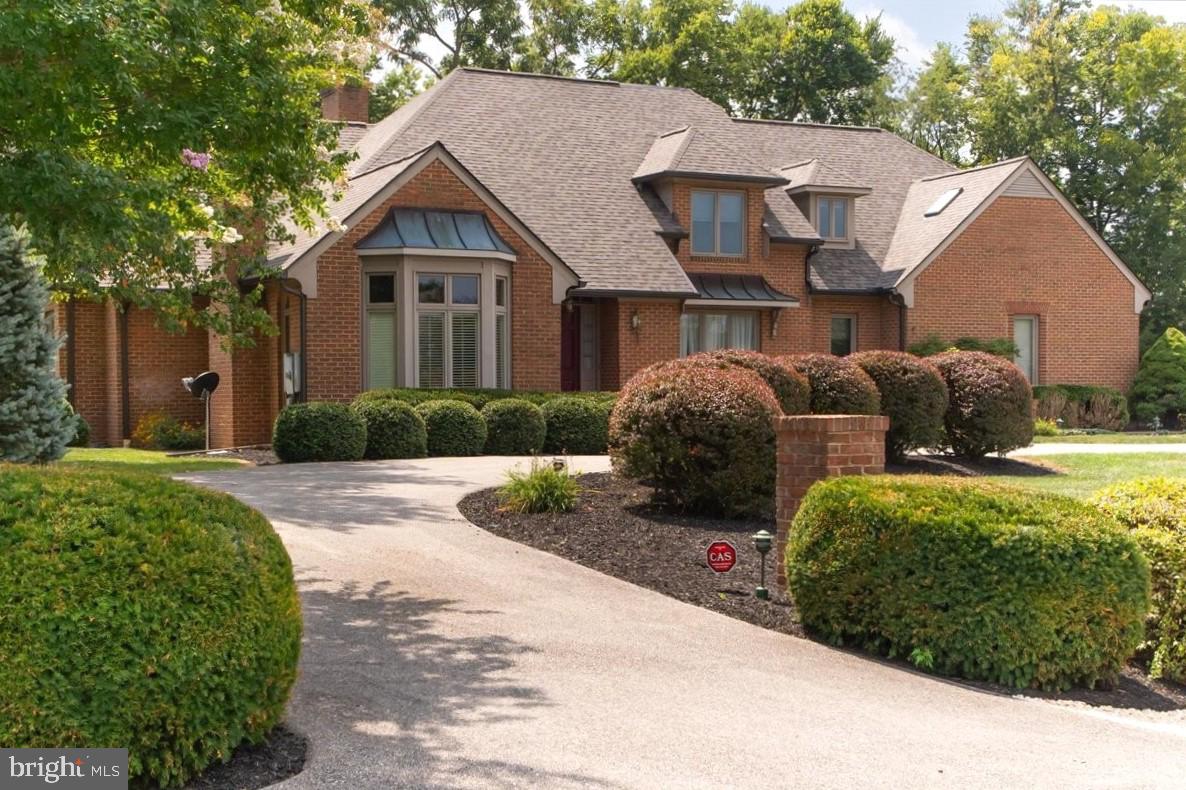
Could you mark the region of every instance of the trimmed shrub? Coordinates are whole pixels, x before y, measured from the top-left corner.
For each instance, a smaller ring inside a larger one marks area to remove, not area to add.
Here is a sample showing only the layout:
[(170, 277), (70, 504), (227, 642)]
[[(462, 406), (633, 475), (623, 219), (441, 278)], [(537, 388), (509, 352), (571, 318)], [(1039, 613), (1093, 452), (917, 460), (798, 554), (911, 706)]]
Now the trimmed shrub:
[(1186, 412), (1186, 333), (1171, 326), (1143, 355), (1129, 395), (1137, 418), (1147, 423), (1157, 419), (1166, 427), (1177, 427), (1181, 419), (1180, 415)]
[(552, 513), (569, 512), (575, 507), (581, 488), (577, 481), (564, 469), (557, 470), (551, 464), (539, 464), (534, 459), (529, 473), (512, 470), (507, 473), (507, 482), (498, 490), (498, 497), (502, 506), (510, 511), (520, 513)]
[(982, 457), (989, 453), (1001, 453), (1029, 445), (1033, 438), (1032, 393), (1029, 383), (1016, 365), (1000, 357), (981, 352), (951, 352), (930, 358), (947, 382), (949, 403), (945, 419), (946, 441), (956, 455), (972, 458)]
[(938, 335), (932, 334), (926, 338), (909, 346), (908, 352), (917, 356), (926, 357), (953, 351), (978, 351), (991, 354), (1012, 361), (1016, 356), (1019, 350), (1010, 338), (994, 338), (985, 340), (973, 337), (961, 337), (949, 342), (941, 340)]
[(162, 412), (156, 411), (147, 414), (138, 421), (131, 437), (132, 446), (140, 448), (168, 451), (184, 451), (200, 449), (205, 446), (205, 432), (203, 427), (184, 422)]
[(487, 424), (488, 432), (485, 448), (486, 454), (503, 455), (529, 455), (539, 452), (544, 446), (547, 427), (542, 410), (537, 406), (525, 400), (511, 398), (492, 401), (482, 408), (481, 413)]
[(753, 351), (734, 349), (723, 349), (698, 354), (679, 360), (672, 361), (671, 365), (695, 365), (708, 364), (718, 367), (725, 365), (749, 370), (755, 373), (770, 387), (779, 403), (783, 414), (791, 415), (806, 414), (810, 411), (810, 387), (806, 376), (794, 369), (780, 364), (770, 356)]
[(364, 421), (366, 429), (366, 445), (363, 458), (372, 459), (390, 459), (419, 458), (427, 455), (427, 433), (424, 420), (410, 404), (396, 400), (375, 400), (355, 403), (353, 409)]
[(409, 388), (388, 388), (365, 391), (356, 397), (355, 402), (378, 400), (401, 400), (414, 406), (433, 400), (457, 400), (465, 402), (480, 410), (490, 403), (498, 400), (511, 399), (526, 400), (538, 406), (559, 398), (577, 398), (598, 403), (613, 403), (618, 395), (613, 392), (555, 392), (488, 389), (431, 389)]
[(152, 475), (55, 469), (23, 470), (9, 467), (0, 474), (0, 742), (7, 747), (128, 747), (132, 786), (176, 786), (229, 755), (242, 741), (257, 742), (281, 720), (297, 670), (301, 631), (300, 610), (289, 557), (271, 526), (260, 514), (228, 496)]
[(799, 372), (807, 378), (810, 388), (810, 413), (815, 414), (875, 415), (880, 413), (880, 395), (873, 379), (848, 358), (813, 353), (780, 357), (777, 362)]
[(1039, 418), (1035, 420), (1033, 432), (1035, 436), (1051, 437), (1059, 435), (1059, 429), (1057, 423), (1048, 419)]
[(326, 402), (311, 402), (291, 405), (283, 409), (277, 417), (273, 431), (273, 450), (282, 462), (355, 461), (363, 459), (367, 444), (366, 424), (362, 416), (345, 404)]
[(541, 407), (546, 424), (545, 451), (551, 453), (564, 453), (580, 455), (594, 455), (603, 454), (607, 451), (609, 416), (614, 404), (577, 397), (563, 397), (548, 401)]
[(481, 454), (487, 439), (487, 425), (480, 412), (471, 404), (455, 400), (436, 400), (423, 403), (415, 408), (426, 425), (428, 454), (432, 456), (472, 456)]
[(1146, 622), (1145, 643), (1141, 649), (1149, 661), (1151, 675), (1186, 684), (1186, 488), (1179, 479), (1154, 478), (1121, 483), (1098, 492), (1091, 502), (1130, 530), (1150, 563), (1152, 582), (1152, 607)]
[(891, 351), (867, 351), (847, 357), (873, 379), (880, 395), (880, 414), (890, 417), (890, 428), (886, 435), (886, 458), (898, 458), (915, 449), (939, 447), (942, 443), (944, 417), (948, 404), (947, 387), (937, 368), (929, 362), (907, 353)]
[(790, 528), (786, 557), (788, 586), (805, 625), (830, 642), (857, 646), (888, 656), (906, 658), (938, 673), (1014, 686), (1059, 689), (1111, 680), (1142, 641), (1142, 623), (1149, 606), (1149, 568), (1134, 539), (1093, 507), (1065, 497), (966, 481), (918, 478), (848, 477), (819, 482), (810, 489)]
[(1035, 401), (1035, 416), (1056, 422), (1060, 420), (1063, 427), (1069, 429), (1085, 428), (1112, 431), (1123, 431), (1129, 423), (1128, 403), (1124, 394), (1112, 388), (1076, 385), (1041, 385), (1032, 387)]
[(89, 424), (82, 415), (74, 412), (71, 407), (71, 413), (73, 417), (75, 428), (73, 437), (68, 443), (67, 447), (85, 447), (89, 446), (90, 440), (90, 428)]
[(772, 511), (775, 474), (775, 437), (772, 418), (780, 413), (778, 401), (771, 390), (754, 372), (736, 368), (708, 369), (692, 366), (672, 367), (662, 363), (638, 373), (623, 390), (611, 417), (610, 452), (615, 471), (654, 488), (656, 500), (669, 508), (736, 516), (767, 515)]

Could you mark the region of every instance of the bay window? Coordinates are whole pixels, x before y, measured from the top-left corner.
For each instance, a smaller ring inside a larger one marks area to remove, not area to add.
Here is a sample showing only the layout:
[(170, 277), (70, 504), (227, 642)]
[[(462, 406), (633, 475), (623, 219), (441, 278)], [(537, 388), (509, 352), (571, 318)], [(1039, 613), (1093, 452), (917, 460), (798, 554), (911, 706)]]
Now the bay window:
[(681, 316), (680, 331), (680, 356), (684, 357), (701, 352), (730, 348), (735, 349), (758, 350), (758, 325), (757, 314), (753, 312), (731, 312), (719, 313), (697, 312), (686, 312)]

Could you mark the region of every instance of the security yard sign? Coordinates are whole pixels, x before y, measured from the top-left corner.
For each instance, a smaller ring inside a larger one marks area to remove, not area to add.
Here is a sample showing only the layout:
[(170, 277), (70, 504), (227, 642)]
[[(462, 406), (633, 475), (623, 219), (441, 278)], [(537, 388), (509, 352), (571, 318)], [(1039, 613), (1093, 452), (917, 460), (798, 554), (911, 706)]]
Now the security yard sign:
[(707, 548), (707, 563), (712, 570), (718, 573), (725, 573), (732, 569), (736, 562), (737, 553), (733, 545), (727, 541), (713, 541)]

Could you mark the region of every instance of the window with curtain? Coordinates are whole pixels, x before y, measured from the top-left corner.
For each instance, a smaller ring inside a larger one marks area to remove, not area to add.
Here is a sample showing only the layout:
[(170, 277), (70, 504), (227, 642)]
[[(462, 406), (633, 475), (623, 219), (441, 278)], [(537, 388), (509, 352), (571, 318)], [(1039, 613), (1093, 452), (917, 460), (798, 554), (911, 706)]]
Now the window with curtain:
[(397, 324), (395, 275), (390, 273), (381, 273), (367, 275), (366, 300), (366, 333), (365, 337), (367, 365), (366, 384), (368, 389), (396, 387), (397, 361)]
[(740, 192), (694, 190), (691, 194), (692, 224), (692, 252), (696, 254), (715, 255), (743, 255), (745, 207), (744, 195)]
[(707, 313), (699, 312), (688, 312), (681, 316), (681, 336), (680, 340), (681, 356), (727, 348), (758, 350), (758, 325), (757, 314), (753, 312)]
[(480, 320), (480, 274), (437, 274), (421, 273), (416, 276), (417, 300), (417, 386), (427, 388), (449, 387), (472, 388), (479, 386), (481, 365)]

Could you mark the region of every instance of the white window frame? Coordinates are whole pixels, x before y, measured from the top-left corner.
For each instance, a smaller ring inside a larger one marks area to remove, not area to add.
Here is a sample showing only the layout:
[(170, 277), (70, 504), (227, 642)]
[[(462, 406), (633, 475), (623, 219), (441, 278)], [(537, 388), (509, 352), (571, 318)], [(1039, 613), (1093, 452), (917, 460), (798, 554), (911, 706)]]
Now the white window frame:
[(1040, 375), (1040, 331), (1041, 321), (1040, 316), (1032, 314), (1016, 314), (1010, 316), (1010, 337), (1019, 354), (1014, 357), (1014, 363), (1020, 369), (1018, 358), (1022, 350), (1016, 339), (1016, 321), (1020, 319), (1031, 321), (1031, 359), (1032, 370), (1028, 380), (1031, 386), (1039, 385)]
[(850, 355), (857, 352), (858, 345), (858, 316), (855, 314), (839, 313), (832, 313), (829, 319), (829, 353), (835, 355), (832, 346), (833, 337), (832, 332), (832, 322), (838, 319), (849, 321), (850, 328), (849, 349), (846, 355)]
[[(689, 236), (688, 241), (691, 254), (695, 256), (733, 258), (745, 258), (747, 239), (747, 223), (748, 209), (746, 192), (738, 190), (727, 190), (694, 188), (689, 191)], [(735, 195), (741, 198), (741, 229), (740, 250), (736, 252), (722, 252), (720, 248), (720, 195)], [(713, 251), (696, 250), (694, 240), (695, 225), (693, 209), (696, 194), (705, 194), (713, 196)]]
[[(685, 310), (681, 315), (679, 343), (679, 353), (681, 358), (685, 356), (684, 349), (684, 331), (683, 316), (696, 316), (701, 319), (698, 326), (699, 340), (698, 345), (702, 351), (711, 349), (705, 349), (705, 336), (707, 324), (703, 319), (710, 316), (725, 316), (727, 321), (729, 317), (748, 316), (753, 319), (753, 327), (754, 347), (746, 350), (761, 351), (761, 317), (759, 311), (739, 309), (726, 310), (718, 309), (697, 309), (695, 310)], [(722, 348), (735, 348), (730, 346), (722, 346)], [(701, 353), (701, 351), (694, 351), (691, 353)]]
[[(812, 224), (824, 241), (824, 246), (843, 247), (852, 247), (855, 237), (854, 230), (855, 200), (850, 196), (830, 194), (813, 194), (811, 201)], [(830, 235), (834, 223), (830, 220), (832, 216), (830, 212), (828, 234), (824, 233), (820, 226), (820, 200), (837, 201), (844, 201), (846, 205), (845, 210), (845, 236), (838, 236)]]

